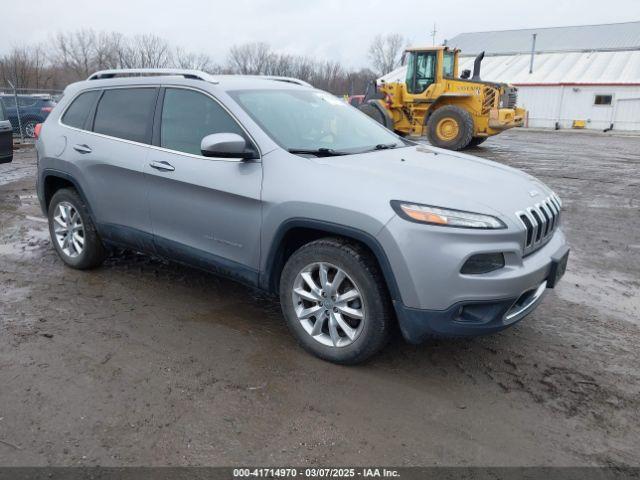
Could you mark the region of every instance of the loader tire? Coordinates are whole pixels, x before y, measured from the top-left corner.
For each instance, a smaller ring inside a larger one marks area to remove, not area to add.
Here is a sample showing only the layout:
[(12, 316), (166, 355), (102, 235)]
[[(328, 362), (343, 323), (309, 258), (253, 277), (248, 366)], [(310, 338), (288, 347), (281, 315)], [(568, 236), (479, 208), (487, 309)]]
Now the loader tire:
[(457, 151), (466, 148), (473, 139), (474, 125), (472, 117), (465, 109), (452, 105), (446, 105), (436, 110), (429, 118), (427, 122), (427, 136), (430, 143), (437, 147)]
[(480, 145), (485, 142), (488, 138), (489, 137), (473, 137), (467, 146), (467, 149), (476, 147)]
[(371, 118), (387, 128), (392, 130), (393, 126), (392, 121), (390, 123), (390, 120), (381, 109), (381, 108), (375, 105), (370, 103), (365, 103), (367, 104), (362, 104), (357, 108)]

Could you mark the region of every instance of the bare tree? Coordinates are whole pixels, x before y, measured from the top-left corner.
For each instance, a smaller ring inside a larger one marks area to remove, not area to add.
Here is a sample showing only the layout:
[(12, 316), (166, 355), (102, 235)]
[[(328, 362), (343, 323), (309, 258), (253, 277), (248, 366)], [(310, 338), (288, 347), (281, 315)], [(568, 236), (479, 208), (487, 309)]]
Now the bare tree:
[(95, 36), (94, 51), (94, 67), (97, 69), (113, 69), (119, 67), (119, 52), (126, 46), (126, 39), (122, 34), (115, 32), (111, 32), (107, 33), (103, 32)]
[(125, 43), (119, 52), (119, 63), (122, 68), (165, 68), (171, 66), (173, 60), (171, 50), (169, 44), (161, 38), (152, 34), (146, 34), (144, 35), (137, 35)]
[[(162, 38), (152, 34), (126, 37), (116, 32), (96, 32), (92, 30), (80, 30), (73, 32), (59, 33), (46, 45), (15, 48), (0, 58), (0, 85), (8, 85), (9, 80), (20, 88), (64, 88), (68, 83), (85, 79), (96, 70), (116, 68), (160, 68), (172, 66), (183, 68), (203, 70), (212, 73), (289, 76), (307, 81), (320, 88), (338, 94), (364, 93), (367, 83), (377, 75), (370, 70), (349, 71), (337, 62), (315, 60), (308, 57), (274, 52), (268, 44), (260, 42), (233, 46), (229, 52), (225, 69), (216, 64), (211, 57), (203, 53), (195, 53), (171, 46)], [(384, 53), (394, 49), (399, 51), (403, 39), (390, 41), (388, 37), (380, 37), (379, 43)]]
[(316, 65), (315, 71), (311, 79), (311, 83), (318, 88), (332, 92), (339, 92), (344, 89), (341, 88), (341, 84), (344, 83), (345, 73), (342, 67), (338, 62), (330, 61), (326, 61)]
[(0, 58), (0, 83), (4, 85), (12, 84), (17, 88), (31, 88), (35, 89), (50, 88), (52, 81), (52, 74), (48, 66), (46, 55), (42, 46), (39, 45), (31, 47), (14, 47), (11, 52)]
[(368, 52), (369, 59), (376, 70), (383, 75), (392, 71), (399, 66), (403, 48), (406, 42), (403, 36), (396, 34), (390, 34), (386, 35), (376, 35), (370, 45)]
[(220, 73), (222, 69), (220, 66), (215, 63), (209, 55), (202, 53), (198, 54), (191, 52), (187, 52), (179, 47), (174, 50), (173, 57), (173, 63), (176, 68), (191, 69), (204, 71), (210, 73)]
[(87, 78), (95, 69), (94, 63), (96, 48), (96, 33), (92, 30), (83, 29), (74, 32), (66, 33), (58, 33), (53, 40), (54, 50), (54, 60), (61, 67), (73, 74), (77, 78)]
[(275, 54), (271, 51), (271, 47), (267, 44), (263, 42), (259, 42), (240, 45), (235, 45), (230, 48), (228, 59), (228, 69), (234, 73), (249, 75), (259, 75), (266, 74), (269, 67), (273, 62)]

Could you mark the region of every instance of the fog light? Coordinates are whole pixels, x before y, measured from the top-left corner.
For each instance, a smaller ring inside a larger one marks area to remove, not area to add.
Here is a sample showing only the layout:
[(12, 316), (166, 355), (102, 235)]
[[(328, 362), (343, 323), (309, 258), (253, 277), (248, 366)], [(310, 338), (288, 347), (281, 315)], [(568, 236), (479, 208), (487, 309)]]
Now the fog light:
[(505, 262), (503, 253), (499, 252), (500, 253), (486, 253), (473, 255), (466, 261), (461, 270), (461, 274), (481, 274), (490, 272), (504, 267)]

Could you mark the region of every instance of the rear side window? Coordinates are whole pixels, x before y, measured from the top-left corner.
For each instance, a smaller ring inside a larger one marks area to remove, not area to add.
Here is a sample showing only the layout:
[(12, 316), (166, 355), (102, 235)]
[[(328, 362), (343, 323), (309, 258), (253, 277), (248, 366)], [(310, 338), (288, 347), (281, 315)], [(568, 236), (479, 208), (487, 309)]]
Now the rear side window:
[(80, 129), (84, 128), (85, 123), (94, 104), (101, 92), (102, 91), (96, 90), (81, 93), (72, 103), (66, 111), (62, 118), (62, 123), (68, 126)]
[(152, 119), (156, 98), (157, 88), (132, 88), (130, 89), (114, 89), (105, 91), (97, 107), (93, 131), (99, 133), (119, 138), (142, 143), (149, 143), (150, 139)]
[(4, 108), (3, 102), (0, 98), (0, 121), (2, 121), (6, 120), (6, 116)]
[(205, 136), (215, 133), (237, 133), (246, 139), (246, 135), (235, 121), (216, 101), (205, 95), (191, 90), (167, 88), (165, 92), (162, 114), (160, 143), (162, 147), (173, 150), (197, 155), (201, 155), (201, 141)]

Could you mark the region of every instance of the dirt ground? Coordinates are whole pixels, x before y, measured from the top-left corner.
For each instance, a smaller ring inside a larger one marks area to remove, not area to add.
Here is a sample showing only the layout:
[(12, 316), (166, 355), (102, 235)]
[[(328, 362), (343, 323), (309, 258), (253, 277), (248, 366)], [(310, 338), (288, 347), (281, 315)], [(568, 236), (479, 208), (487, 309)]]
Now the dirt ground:
[(13, 164), (0, 166), (0, 465), (363, 465), (639, 465), (640, 445), (640, 138), (548, 132), (508, 131), (475, 150), (475, 154), (524, 169), (550, 185), (565, 200), (564, 228), (573, 247), (568, 272), (559, 286), (548, 294), (537, 311), (513, 328), (496, 335), (468, 340), (431, 341), (416, 348), (396, 338), (381, 355), (362, 367), (339, 367), (313, 358), (298, 348), (285, 326), (276, 301), (260, 293), (204, 273), (132, 253), (113, 258), (97, 271), (81, 272), (65, 268), (52, 249), (34, 191), (35, 155), (29, 150), (18, 153)]

